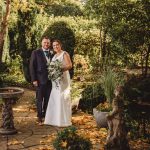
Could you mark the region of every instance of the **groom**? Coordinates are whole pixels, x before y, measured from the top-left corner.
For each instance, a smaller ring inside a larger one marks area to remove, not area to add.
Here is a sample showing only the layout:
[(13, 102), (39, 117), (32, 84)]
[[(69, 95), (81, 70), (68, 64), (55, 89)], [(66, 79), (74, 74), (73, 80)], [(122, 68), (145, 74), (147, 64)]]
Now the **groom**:
[(52, 87), (52, 83), (51, 82), (48, 78), (47, 62), (52, 60), (53, 55), (53, 51), (50, 51), (50, 47), (51, 43), (50, 39), (47, 37), (43, 37), (42, 40), (41, 45), (42, 43), (42, 48), (38, 49), (33, 51), (31, 55), (30, 66), (30, 70), (31, 80), (33, 84), (36, 88), (36, 89), (37, 113), (38, 120), (39, 125), (42, 125), (42, 120), (45, 116), (46, 110), (48, 103), (49, 98)]

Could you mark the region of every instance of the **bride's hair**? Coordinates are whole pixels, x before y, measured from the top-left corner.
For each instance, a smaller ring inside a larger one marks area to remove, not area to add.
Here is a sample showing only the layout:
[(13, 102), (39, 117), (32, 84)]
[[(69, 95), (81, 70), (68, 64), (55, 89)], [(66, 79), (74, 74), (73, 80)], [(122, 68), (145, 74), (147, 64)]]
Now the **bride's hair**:
[(52, 41), (52, 45), (54, 42), (60, 43), (59, 44), (63, 50), (62, 43), (60, 40), (56, 39)]

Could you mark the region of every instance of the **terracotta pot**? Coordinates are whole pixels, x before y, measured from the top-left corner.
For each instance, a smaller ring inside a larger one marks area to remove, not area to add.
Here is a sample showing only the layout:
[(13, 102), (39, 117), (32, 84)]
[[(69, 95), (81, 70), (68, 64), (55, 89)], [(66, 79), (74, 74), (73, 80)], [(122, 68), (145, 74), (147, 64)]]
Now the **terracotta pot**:
[(93, 114), (96, 121), (98, 127), (101, 128), (107, 128), (108, 126), (106, 116), (109, 112), (102, 112), (98, 110), (95, 108), (93, 108)]

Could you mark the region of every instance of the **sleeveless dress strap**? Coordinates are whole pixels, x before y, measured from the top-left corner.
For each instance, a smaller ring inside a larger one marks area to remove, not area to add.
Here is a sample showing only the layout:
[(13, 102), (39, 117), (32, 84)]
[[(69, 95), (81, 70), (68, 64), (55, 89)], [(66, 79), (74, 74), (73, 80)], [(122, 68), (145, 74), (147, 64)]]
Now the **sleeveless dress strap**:
[(67, 52), (65, 51), (63, 51), (61, 55), (61, 60), (62, 62), (64, 58), (64, 54)]

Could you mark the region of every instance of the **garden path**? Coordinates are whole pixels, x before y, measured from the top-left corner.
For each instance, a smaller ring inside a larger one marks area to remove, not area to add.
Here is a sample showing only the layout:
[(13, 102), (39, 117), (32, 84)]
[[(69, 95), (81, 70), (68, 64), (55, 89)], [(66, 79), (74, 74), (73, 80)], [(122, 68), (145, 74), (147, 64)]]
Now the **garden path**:
[[(17, 129), (18, 133), (14, 135), (0, 135), (0, 150), (54, 150), (54, 148), (52, 142), (56, 136), (57, 132), (63, 129), (63, 128), (54, 127), (50, 126), (45, 126), (47, 125), (40, 126), (36, 124), (36, 108), (34, 103), (35, 95), (35, 91), (26, 89), (23, 95), (17, 103), (13, 106), (14, 118), (15, 128)], [(98, 140), (99, 135), (95, 135), (91, 132), (97, 129), (96, 124), (94, 121), (93, 117), (82, 112), (78, 112), (78, 113), (73, 115), (72, 119), (73, 123), (78, 129), (80, 133), (80, 134), (85, 135), (88, 137), (96, 136), (97, 140), (92, 139), (92, 143), (95, 144), (94, 149), (100, 150), (99, 148), (101, 144), (100, 145), (99, 138)], [(93, 130), (89, 129), (93, 126), (95, 126), (94, 130), (92, 129)], [(0, 117), (0, 125), (2, 122), (2, 118)], [(85, 127), (85, 122), (86, 124), (86, 130)], [(0, 112), (0, 116), (1, 116), (1, 110)], [(98, 134), (97, 131), (96, 134)]]
[[(14, 120), (15, 126), (18, 132), (17, 134), (11, 135), (0, 135), (0, 150), (54, 150), (53, 144), (53, 140), (55, 139), (57, 132), (63, 129), (63, 128), (54, 127), (50, 126), (45, 126), (47, 125), (40, 126), (36, 124), (36, 108), (34, 103), (35, 95), (35, 91), (27, 89), (25, 89), (25, 91), (23, 95), (19, 101), (13, 106), (14, 116)], [(103, 128), (99, 129), (97, 128), (96, 123), (92, 115), (87, 114), (80, 111), (79, 111), (74, 114), (73, 115), (72, 119), (73, 125), (77, 127), (78, 131), (78, 135), (79, 134), (85, 137), (89, 138), (93, 145), (93, 149), (91, 150), (104, 150), (104, 146), (107, 134), (107, 130)], [(141, 141), (130, 141), (130, 144), (132, 148), (132, 150), (149, 150), (149, 145)], [(1, 114), (1, 108), (0, 111), (0, 124), (2, 123)]]

